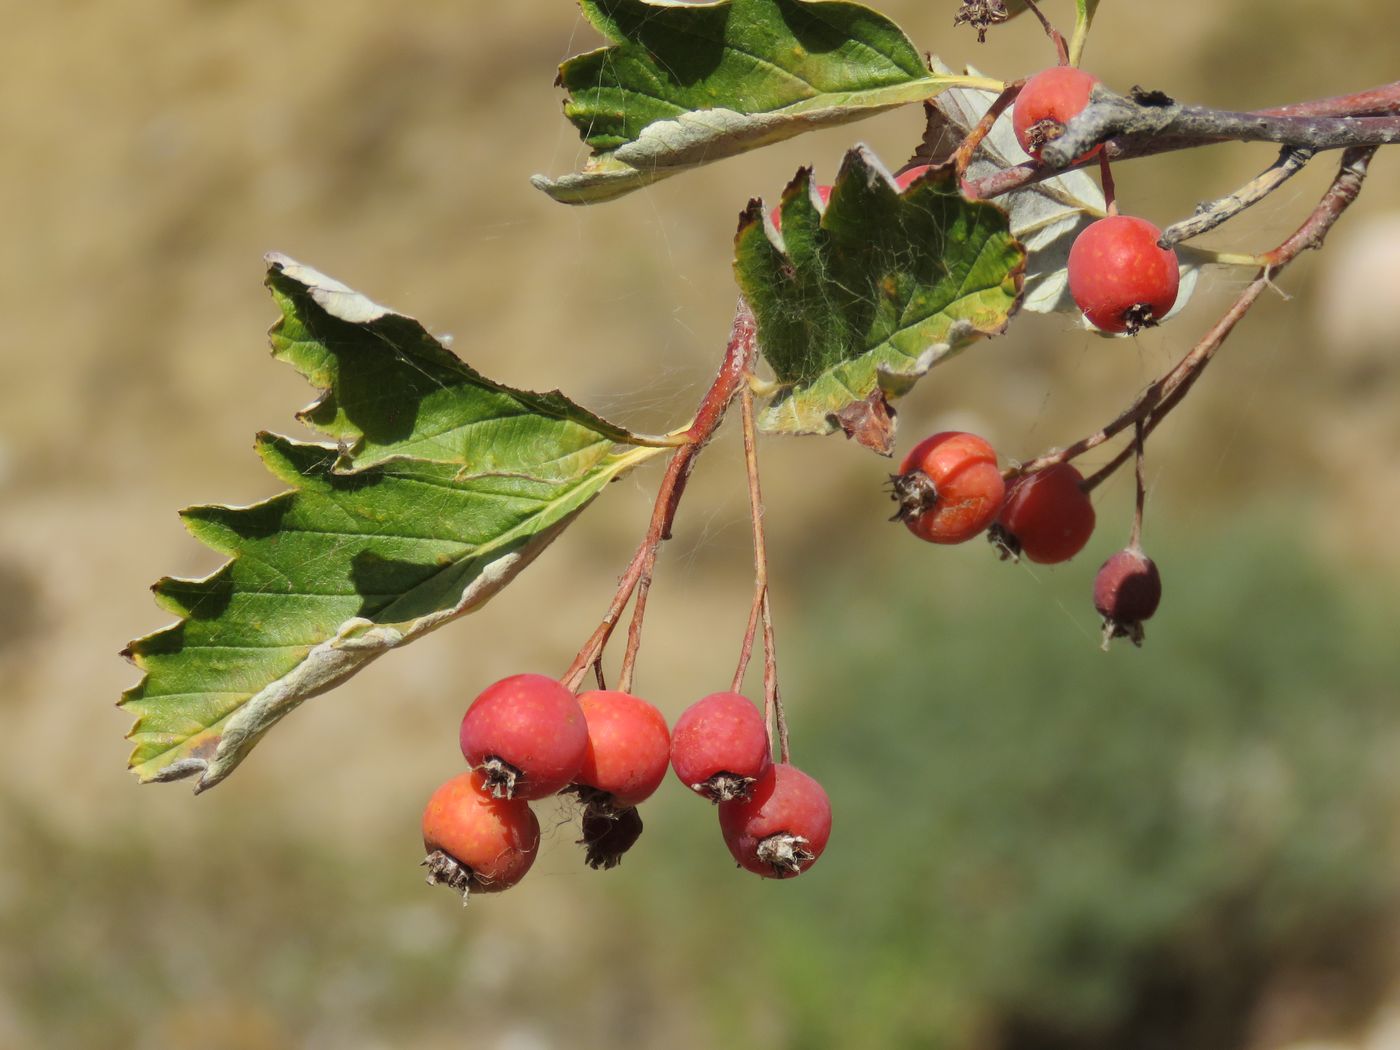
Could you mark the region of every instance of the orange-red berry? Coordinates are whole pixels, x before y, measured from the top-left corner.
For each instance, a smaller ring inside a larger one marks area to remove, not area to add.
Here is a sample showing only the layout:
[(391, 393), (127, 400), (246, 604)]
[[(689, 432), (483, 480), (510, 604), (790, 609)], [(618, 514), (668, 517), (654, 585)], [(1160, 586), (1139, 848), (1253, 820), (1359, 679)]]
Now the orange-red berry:
[(903, 460), (899, 474), (892, 477), (893, 497), (901, 506), (894, 519), (901, 520), (917, 536), (929, 542), (944, 544), (962, 543), (983, 531), (995, 519), (1004, 499), (1005, 489), (994, 449), (982, 438), (966, 432), (939, 432), (919, 442)]

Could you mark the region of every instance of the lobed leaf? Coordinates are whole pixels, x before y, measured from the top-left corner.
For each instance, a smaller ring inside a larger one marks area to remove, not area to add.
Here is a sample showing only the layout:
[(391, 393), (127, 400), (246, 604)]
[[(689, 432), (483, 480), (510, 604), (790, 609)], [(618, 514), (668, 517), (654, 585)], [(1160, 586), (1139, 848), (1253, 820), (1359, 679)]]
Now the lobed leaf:
[(934, 365), (982, 337), (1001, 333), (1021, 298), (1025, 252), (1010, 231), (1007, 213), (995, 204), (965, 199), (951, 170), (931, 168), (901, 193), (883, 167), (863, 146), (848, 152), (824, 212), (818, 205), (808, 168), (802, 170), (782, 194), (781, 232), (766, 222), (762, 203), (754, 200), (742, 216), (736, 239), (736, 277), (756, 316), (760, 346), (781, 388), (761, 416), (760, 425), (769, 432), (824, 435), (840, 427), (882, 452), (889, 440), (869, 441), (858, 428), (887, 401), (903, 394)]
[(593, 153), (581, 171), (555, 179), (536, 175), (531, 182), (556, 200), (574, 205), (609, 200), (679, 172), (816, 129), (845, 123), (926, 98), (968, 78), (931, 73), (917, 49), (899, 27), (879, 13), (845, 0), (727, 0), (704, 4), (684, 4), (661, 0), (580, 0), (585, 17), (613, 44), (567, 60), (560, 68), (558, 83), (570, 93), (564, 111)]
[(198, 791), (226, 778), (270, 727), (301, 703), (343, 681), (375, 658), (481, 606), (539, 554), (608, 483), (660, 450), (632, 444), (631, 434), (579, 408), (561, 395), (517, 391), (481, 377), (429, 336), (421, 326), (282, 256), (270, 256), (268, 283), (284, 314), (273, 332), (274, 353), (328, 388), (303, 416), (340, 440), (338, 445), (313, 444), (262, 434), (256, 447), (267, 468), (291, 489), (254, 506), (194, 506), (181, 514), (192, 535), (231, 560), (203, 580), (164, 578), (153, 587), (159, 606), (181, 617), (180, 622), (131, 643), (126, 653), (146, 674), (120, 701), (136, 717), (130, 765), (143, 781), (199, 776)]

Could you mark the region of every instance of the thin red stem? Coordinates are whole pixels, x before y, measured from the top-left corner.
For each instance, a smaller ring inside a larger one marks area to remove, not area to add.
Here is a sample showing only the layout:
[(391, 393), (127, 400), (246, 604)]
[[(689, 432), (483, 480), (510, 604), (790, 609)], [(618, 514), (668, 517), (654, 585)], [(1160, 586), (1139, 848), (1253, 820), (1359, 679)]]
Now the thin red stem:
[(1026, 0), (1026, 4), (1041, 23), (1045, 32), (1056, 48), (1058, 64), (1062, 66), (1070, 65), (1070, 60), (1068, 43), (1063, 35), (1048, 19), (1040, 10), (1034, 0)]
[(1131, 549), (1140, 551), (1142, 529), (1145, 507), (1146, 492), (1144, 458), (1145, 432), (1144, 420), (1136, 420), (1133, 447), (1135, 462), (1135, 507), (1129, 543)]
[(1116, 197), (1116, 189), (1111, 170), (1110, 162), (1105, 151), (1100, 151), (1099, 156), (1100, 161), (1101, 179), (1107, 214), (1111, 216), (1119, 215)]
[(752, 365), (755, 351), (755, 320), (745, 301), (740, 299), (723, 360), (715, 379), (702, 399), (684, 441), (673, 454), (659, 488), (647, 532), (624, 573), (605, 616), (560, 679), (569, 688), (576, 689), (589, 668), (597, 664), (630, 598), (637, 596), (618, 688), (624, 692), (631, 689), (646, 597), (661, 542), (669, 538), (677, 509), (696, 457), (712, 437), (722, 421), (727, 408), (740, 389)]
[(753, 533), (755, 584), (754, 597), (732, 688), (736, 692), (740, 691), (751, 653), (758, 624), (762, 623), (764, 647), (764, 701), (765, 723), (776, 730), (779, 747), (780, 761), (787, 762), (789, 757), (789, 736), (778, 685), (778, 671), (767, 563), (763, 508), (757, 460), (756, 429), (754, 423), (752, 390), (747, 385), (740, 391), (745, 458)]
[(1024, 86), (1026, 79), (1020, 79), (1007, 85), (991, 104), (987, 111), (973, 128), (969, 131), (950, 158), (959, 177), (964, 175), (977, 148), (990, 132), (997, 119), (1014, 101)]

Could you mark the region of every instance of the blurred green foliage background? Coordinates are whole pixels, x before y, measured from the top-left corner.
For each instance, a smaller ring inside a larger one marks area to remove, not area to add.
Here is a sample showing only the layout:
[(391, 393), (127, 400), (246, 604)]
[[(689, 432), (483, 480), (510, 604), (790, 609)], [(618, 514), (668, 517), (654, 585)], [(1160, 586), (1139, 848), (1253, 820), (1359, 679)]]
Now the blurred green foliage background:
[[(879, 1046), (1024, 1050), (1279, 1047), (1321, 1037), (1394, 1045), (1400, 586), (1399, 509), (1400, 190), (1387, 153), (1324, 253), (1299, 262), (1243, 325), (1186, 405), (1152, 440), (1147, 544), (1164, 569), (1167, 597), (1144, 650), (1097, 651), (1091, 572), (1126, 536), (1132, 484), (1122, 477), (1100, 490), (1100, 533), (1079, 560), (1053, 570), (998, 564), (986, 548), (927, 549), (886, 523), (885, 463), (837, 439), (763, 443), (778, 627), (796, 759), (831, 789), (837, 830), (823, 863), (795, 883), (763, 883), (733, 870), (707, 809), (670, 783), (644, 812), (648, 833), (618, 871), (584, 870), (571, 811), (544, 806), (545, 852), (524, 886), (466, 910), (420, 882), (417, 816), (430, 790), (460, 767), (454, 730), (469, 697), (508, 672), (561, 669), (596, 621), (643, 525), (655, 469), (613, 487), (541, 561), (482, 613), (387, 659), (282, 724), (228, 784), (194, 800), (182, 786), (140, 788), (124, 773), (126, 716), (109, 705), (134, 676), (115, 651), (163, 622), (145, 589), (160, 574), (202, 575), (217, 563), (179, 529), (177, 506), (260, 499), (276, 489), (249, 449), (255, 429), (301, 433), (290, 416), (312, 393), (266, 355), (261, 253), (280, 249), (447, 333), (472, 365), (513, 385), (555, 387), (639, 429), (683, 421), (721, 351), (734, 299), (729, 240), (747, 198), (775, 195), (802, 162), (829, 177), (855, 137), (897, 166), (922, 131), (916, 109), (785, 144), (590, 210), (554, 206), (525, 181), (581, 159), (550, 82), (558, 61), (597, 42), (569, 2), (504, 5), (152, 0), (103, 5), (64, 1), (9, 10), (0, 44), (0, 193), (6, 226), (0, 269), (0, 671), (0, 1047), (550, 1047)], [(1394, 78), (1400, 12), (1386, 0), (1161, 6), (1105, 0), (1085, 62), (1113, 86), (1158, 86), (1183, 99), (1244, 108), (1350, 91)], [(1246, 278), (1221, 271), (1177, 322), (1128, 342), (1101, 342), (1062, 318), (1030, 317), (933, 374), (901, 407), (902, 441), (935, 428), (973, 427), (1019, 459), (1094, 429), (1188, 346)], [(730, 432), (702, 460), (654, 589), (637, 689), (672, 715), (730, 678), (751, 586), (742, 463)], [(1123, 206), (1165, 225), (1270, 162), (1271, 148), (1230, 146), (1135, 163), (1116, 173)], [(883, 4), (925, 49), (1009, 79), (1043, 66), (1052, 52), (1029, 17), (1000, 28), (980, 48), (946, 1)], [(1329, 158), (1207, 242), (1234, 252), (1269, 247), (1294, 228), (1330, 177)], [(1050, 15), (1068, 24), (1069, 0), (1048, 0)]]

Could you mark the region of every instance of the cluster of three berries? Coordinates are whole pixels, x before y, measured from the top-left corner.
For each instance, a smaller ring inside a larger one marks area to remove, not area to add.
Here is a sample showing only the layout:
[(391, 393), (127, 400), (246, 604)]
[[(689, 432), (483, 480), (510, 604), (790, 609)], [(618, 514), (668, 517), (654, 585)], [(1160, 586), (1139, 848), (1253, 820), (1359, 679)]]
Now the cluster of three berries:
[[(896, 515), (917, 537), (936, 544), (962, 543), (990, 529), (994, 540), (1004, 552), (1042, 564), (1057, 564), (1071, 559), (1083, 549), (1094, 531), (1097, 518), (1082, 475), (1072, 464), (1062, 463), (1015, 477), (1009, 485), (1004, 480), (994, 448), (981, 437), (964, 432), (941, 432), (922, 440), (909, 452), (892, 481), (900, 509)], [(1138, 549), (1130, 546), (1110, 557), (1099, 570), (1094, 589), (1096, 606), (1110, 635), (1142, 639), (1142, 621), (1152, 617), (1160, 601), (1161, 581), (1156, 565)]]

